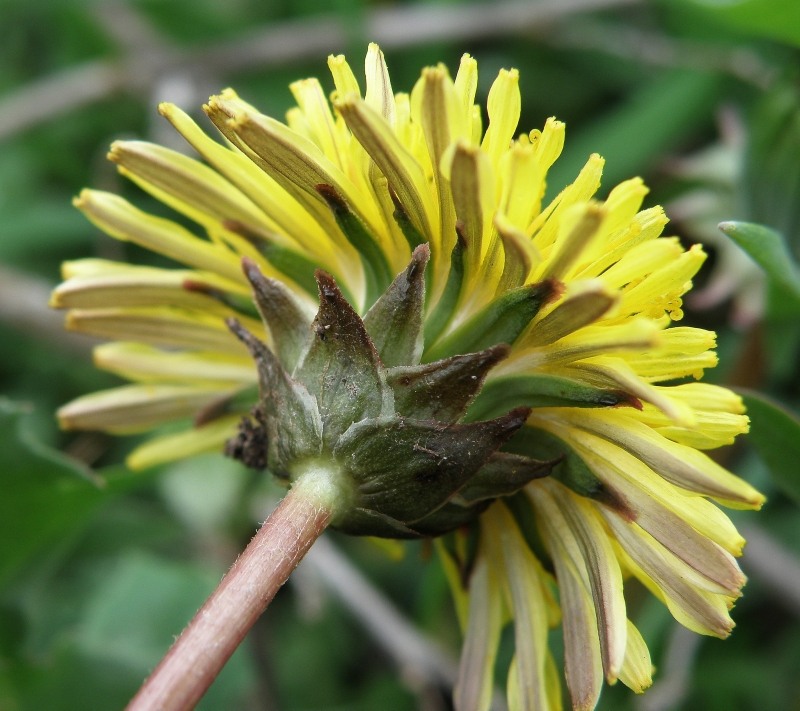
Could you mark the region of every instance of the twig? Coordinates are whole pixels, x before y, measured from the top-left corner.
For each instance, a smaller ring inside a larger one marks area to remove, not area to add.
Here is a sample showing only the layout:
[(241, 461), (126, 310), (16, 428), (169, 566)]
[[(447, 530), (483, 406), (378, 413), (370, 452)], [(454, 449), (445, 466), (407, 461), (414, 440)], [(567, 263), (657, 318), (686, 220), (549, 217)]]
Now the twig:
[[(342, 51), (351, 35), (342, 19), (331, 16), (282, 23), (200, 49), (171, 50), (154, 48), (146, 53), (138, 52), (117, 60), (98, 60), (69, 68), (24, 86), (0, 102), (0, 139), (43, 123), (67, 112), (100, 100), (122, 90), (145, 91), (166, 72), (192, 70), (201, 74), (210, 69), (221, 73), (250, 70), (323, 56), (327, 53)], [(486, 3), (463, 6), (404, 6), (400, 8), (379, 8), (365, 13), (363, 35), (390, 50), (438, 40), (460, 41), (504, 35), (517, 35), (576, 14), (636, 4), (641, 0), (515, 0), (501, 3)]]
[(396, 607), (367, 580), (330, 541), (320, 538), (302, 563), (321, 576), (325, 584), (341, 601), (392, 659), (412, 687), (434, 684), (452, 689), (457, 675), (457, 662), (421, 633), (398, 611)]
[[(747, 542), (743, 563), (746, 572), (766, 586), (796, 615), (800, 617), (800, 559), (771, 536), (761, 526), (737, 522), (737, 526)], [(680, 707), (689, 689), (692, 668), (703, 639), (702, 637), (676, 624), (673, 629), (667, 644), (664, 662), (664, 671), (659, 680), (647, 694), (637, 701), (637, 708), (641, 711), (666, 711)]]
[(47, 305), (52, 287), (44, 280), (31, 276), (12, 268), (0, 264), (0, 319), (21, 332), (58, 345), (60, 352), (67, 351), (89, 359), (95, 340), (64, 331), (62, 314), (50, 309)]
[(690, 688), (691, 676), (697, 654), (703, 642), (703, 637), (675, 623), (667, 641), (663, 665), (663, 672), (654, 686), (643, 696), (636, 700), (636, 707), (642, 711), (665, 711), (680, 708)]
[(336, 493), (326, 473), (315, 472), (297, 480), (289, 492), (269, 517), (242, 554), (127, 707), (129, 711), (187, 711), (195, 706), (229, 658), (313, 543), (330, 522), (336, 501)]
[(800, 618), (800, 558), (792, 551), (784, 546), (762, 527), (751, 523), (745, 524), (737, 521), (737, 526), (747, 541), (743, 561), (743, 567), (750, 576), (763, 584), (796, 616)]

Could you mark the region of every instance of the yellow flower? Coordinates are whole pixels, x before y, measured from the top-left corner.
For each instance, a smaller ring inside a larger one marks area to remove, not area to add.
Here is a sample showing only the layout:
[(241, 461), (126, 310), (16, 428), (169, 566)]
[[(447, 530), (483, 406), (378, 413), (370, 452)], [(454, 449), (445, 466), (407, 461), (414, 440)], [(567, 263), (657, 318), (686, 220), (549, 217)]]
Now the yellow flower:
[[(384, 526), (400, 535), (443, 534), (436, 543), (453, 588), (465, 636), (456, 700), (458, 709), (488, 709), (501, 630), (512, 619), (517, 649), (507, 676), (511, 708), (561, 708), (561, 682), (546, 641), (550, 627), (563, 626), (567, 685), (573, 708), (594, 708), (604, 680), (641, 692), (652, 682), (648, 648), (627, 615), (622, 580), (634, 576), (667, 606), (678, 621), (697, 632), (725, 637), (734, 625), (728, 613), (745, 581), (735, 561), (745, 543), (717, 504), (758, 509), (761, 494), (710, 459), (703, 451), (727, 444), (749, 427), (739, 398), (724, 388), (691, 381), (716, 364), (713, 332), (670, 325), (682, 318), (681, 300), (705, 258), (702, 250), (660, 235), (667, 221), (660, 207), (641, 209), (647, 190), (639, 179), (627, 180), (598, 201), (603, 160), (595, 154), (562, 193), (545, 203), (546, 174), (563, 149), (564, 124), (549, 118), (542, 129), (516, 135), (521, 103), (516, 70), (501, 71), (489, 91), (486, 130), (476, 103), (477, 64), (465, 54), (454, 80), (443, 65), (425, 69), (410, 94), (394, 94), (382, 53), (372, 44), (367, 54), (365, 94), (343, 56), (328, 59), (335, 86), (330, 103), (315, 78), (291, 85), (296, 102), (284, 124), (260, 113), (230, 90), (211, 98), (204, 110), (227, 141), (218, 144), (173, 104), (159, 109), (204, 161), (144, 142), (117, 142), (109, 153), (123, 175), (198, 226), (196, 231), (139, 210), (118, 196), (86, 189), (75, 202), (91, 221), (112, 236), (151, 249), (184, 265), (179, 271), (89, 259), (66, 264), (52, 304), (69, 310), (69, 327), (114, 341), (95, 350), (97, 365), (134, 383), (80, 398), (59, 411), (62, 426), (124, 433), (145, 431), (176, 420), (194, 423), (141, 445), (128, 460), (134, 469), (222, 447), (291, 480), (303, 446), (357, 469), (376, 459), (386, 432), (422, 457), (440, 454), (435, 476), (448, 469), (443, 452), (456, 452), (457, 481), (421, 518), (399, 505), (342, 526), (363, 533)], [(456, 387), (431, 399), (429, 374), (467, 362)], [(346, 350), (352, 372), (334, 394), (327, 380), (332, 355)], [(293, 429), (275, 440), (275, 421), (291, 417)], [(242, 418), (257, 401), (256, 423)], [(372, 426), (375, 439), (354, 440)]]

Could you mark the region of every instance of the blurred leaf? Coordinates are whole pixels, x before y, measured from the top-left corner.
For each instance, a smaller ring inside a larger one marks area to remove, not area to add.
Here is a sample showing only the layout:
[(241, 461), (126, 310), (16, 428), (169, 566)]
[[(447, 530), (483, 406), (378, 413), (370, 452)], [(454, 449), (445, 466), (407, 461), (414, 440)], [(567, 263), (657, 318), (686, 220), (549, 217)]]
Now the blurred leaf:
[(767, 227), (750, 223), (732, 221), (720, 223), (719, 228), (748, 254), (763, 269), (772, 285), (795, 303), (794, 309), (800, 310), (800, 277), (785, 243), (780, 234)]
[(770, 469), (777, 484), (800, 505), (800, 503), (800, 442), (800, 419), (776, 402), (759, 393), (745, 391), (743, 396), (751, 422), (749, 438)]
[(568, 137), (564, 153), (548, 173), (548, 193), (552, 196), (575, 177), (591, 153), (598, 152), (607, 160), (603, 173), (603, 184), (609, 188), (621, 181), (644, 172), (667, 152), (679, 146), (689, 132), (706, 120), (716, 102), (721, 82), (720, 77), (700, 72), (674, 71), (648, 82), (615, 110), (598, 118), (577, 136)]
[(25, 405), (0, 398), (0, 484), (2, 491), (0, 498), (0, 584), (44, 548), (63, 539), (79, 527), (104, 500), (135, 480), (135, 476), (127, 472), (106, 482), (83, 465), (38, 440), (27, 422), (30, 410)]
[[(52, 629), (47, 644), (38, 648), (30, 641), (15, 658), (11, 678), (16, 689), (4, 709), (67, 711), (96, 708), (122, 708), (219, 580), (220, 569), (205, 563), (183, 563), (130, 549), (116, 553), (113, 561), (84, 568), (73, 559), (72, 584), (59, 587), (60, 575), (50, 582), (49, 597), (40, 599), (51, 609), (59, 604), (67, 604), (72, 614), (64, 620), (47, 616)], [(197, 709), (243, 708), (243, 695), (251, 690), (254, 673), (245, 649), (241, 649), (231, 658)], [(0, 690), (6, 671), (0, 666)], [(31, 624), (30, 636), (37, 631)]]
[(15, 261), (22, 257), (37, 258), (41, 259), (42, 250), (64, 250), (82, 243), (82, 239), (92, 232), (84, 219), (70, 203), (62, 199), (48, 199), (38, 196), (29, 202), (19, 202), (12, 208), (4, 210), (1, 214), (4, 232), (9, 237), (0, 241), (0, 258), (7, 262)]
[(743, 170), (743, 189), (742, 200), (749, 207), (748, 219), (753, 222), (768, 225), (783, 234), (795, 255), (800, 254), (800, 202), (797, 197), (800, 186), (800, 96), (795, 86), (785, 85), (768, 92), (757, 104), (748, 125), (749, 135)]
[(794, 0), (689, 0), (686, 4), (693, 6), (709, 20), (715, 20), (724, 25), (750, 36), (761, 36), (800, 46), (800, 4)]

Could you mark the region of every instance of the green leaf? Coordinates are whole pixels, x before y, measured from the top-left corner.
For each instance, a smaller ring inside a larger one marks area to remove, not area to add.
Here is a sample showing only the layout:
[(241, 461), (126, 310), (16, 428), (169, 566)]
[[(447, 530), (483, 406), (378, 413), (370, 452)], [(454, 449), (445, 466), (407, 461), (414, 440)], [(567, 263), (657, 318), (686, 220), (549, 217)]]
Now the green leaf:
[(796, 198), (800, 184), (800, 98), (796, 87), (791, 83), (780, 83), (762, 96), (757, 103), (748, 122), (748, 137), (742, 172), (741, 196), (748, 210), (740, 216), (751, 222), (770, 226), (784, 236), (792, 252), (798, 254), (800, 234), (800, 204)]
[(548, 195), (555, 196), (559, 190), (573, 180), (590, 155), (596, 151), (607, 160), (603, 172), (603, 184), (610, 187), (623, 180), (644, 172), (667, 153), (686, 141), (687, 134), (698, 127), (716, 104), (721, 81), (719, 77), (698, 71), (676, 71), (646, 82), (643, 88), (631, 93), (621, 106), (595, 120), (585, 129), (568, 139), (564, 152), (548, 173)]
[(0, 465), (2, 492), (0, 496), (0, 585), (50, 545), (54, 545), (79, 528), (104, 501), (137, 478), (128, 472), (107, 481), (81, 464), (36, 439), (28, 422), (30, 407), (0, 397)]
[(767, 227), (750, 223), (732, 221), (719, 224), (720, 230), (751, 256), (756, 263), (763, 269), (773, 286), (793, 302), (800, 311), (800, 277), (786, 244), (780, 234)]
[(784, 492), (800, 504), (800, 469), (798, 465), (800, 458), (800, 419), (776, 402), (761, 394), (750, 391), (746, 391), (742, 393), (751, 421), (750, 431), (748, 437), (769, 468), (776, 482)]
[(714, 21), (741, 32), (750, 37), (765, 37), (800, 46), (800, 4), (792, 0), (684, 0), (684, 2), (694, 8), (708, 20)]

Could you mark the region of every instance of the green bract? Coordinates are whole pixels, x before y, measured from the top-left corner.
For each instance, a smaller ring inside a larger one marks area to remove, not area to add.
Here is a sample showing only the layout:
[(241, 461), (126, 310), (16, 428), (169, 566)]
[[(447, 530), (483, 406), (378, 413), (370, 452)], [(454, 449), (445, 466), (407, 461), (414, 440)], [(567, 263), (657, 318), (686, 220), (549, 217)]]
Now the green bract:
[(275, 353), (234, 319), (228, 324), (256, 359), (261, 396), (252, 416), (245, 419), (236, 438), (229, 443), (228, 452), (253, 467), (266, 468), (280, 479), (292, 481), (315, 465), (333, 472), (343, 496), (332, 525), (351, 534), (405, 537), (440, 535), (467, 523), (497, 497), (512, 494), (533, 479), (548, 474), (556, 460), (546, 461), (498, 451), (525, 422), (531, 409), (517, 406), (489, 420), (462, 422), (491, 368), (509, 353), (506, 344), (485, 343), (485, 350), (446, 357), (420, 365), (428, 245), (415, 248), (410, 264), (389, 286), (362, 319), (341, 292), (332, 276), (318, 270), (319, 309), (312, 323), (303, 316), (303, 308), (279, 282), (264, 277), (252, 261), (243, 262), (258, 308), (279, 352)]

